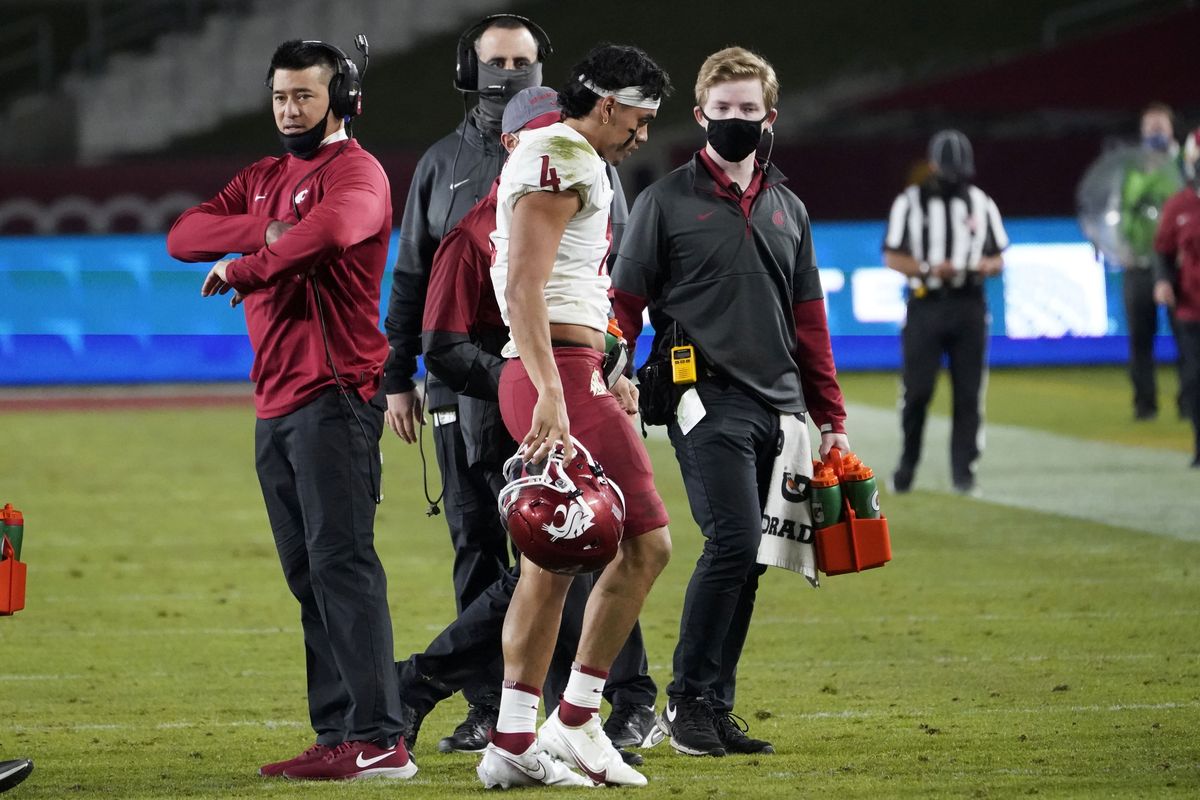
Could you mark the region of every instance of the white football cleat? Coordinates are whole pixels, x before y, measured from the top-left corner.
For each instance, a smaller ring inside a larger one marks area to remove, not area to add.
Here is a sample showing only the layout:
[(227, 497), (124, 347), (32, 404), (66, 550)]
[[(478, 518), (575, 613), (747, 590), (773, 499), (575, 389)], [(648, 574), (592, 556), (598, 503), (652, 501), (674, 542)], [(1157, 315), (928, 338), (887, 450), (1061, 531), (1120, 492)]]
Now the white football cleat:
[(561, 722), (557, 708), (543, 724), (538, 733), (538, 743), (553, 756), (579, 768), (582, 772), (598, 784), (633, 786), (646, 786), (647, 778), (627, 764), (604, 732), (598, 714), (593, 714), (587, 723), (579, 727), (568, 727)]
[(486, 789), (496, 788), (505, 789), (516, 787), (545, 785), (552, 786), (578, 786), (595, 787), (592, 781), (574, 772), (561, 762), (555, 760), (535, 742), (526, 753), (516, 755), (488, 743), (477, 769), (477, 774)]

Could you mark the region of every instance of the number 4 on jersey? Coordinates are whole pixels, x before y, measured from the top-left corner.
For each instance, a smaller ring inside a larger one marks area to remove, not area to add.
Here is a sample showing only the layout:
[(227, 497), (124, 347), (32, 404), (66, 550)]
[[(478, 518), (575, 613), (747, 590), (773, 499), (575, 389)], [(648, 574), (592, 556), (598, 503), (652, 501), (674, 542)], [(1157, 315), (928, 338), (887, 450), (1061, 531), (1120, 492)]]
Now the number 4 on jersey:
[(560, 190), (560, 181), (556, 169), (550, 166), (550, 157), (542, 154), (541, 159), (542, 163), (540, 185), (544, 187), (550, 187), (552, 191), (557, 192)]

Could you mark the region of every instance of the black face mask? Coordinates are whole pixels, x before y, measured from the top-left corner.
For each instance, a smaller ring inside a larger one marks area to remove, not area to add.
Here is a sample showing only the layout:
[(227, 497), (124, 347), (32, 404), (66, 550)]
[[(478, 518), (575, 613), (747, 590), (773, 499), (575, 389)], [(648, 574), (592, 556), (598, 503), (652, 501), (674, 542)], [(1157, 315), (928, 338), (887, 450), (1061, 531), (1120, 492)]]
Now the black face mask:
[[(542, 85), (542, 64), (538, 62), (528, 66), (511, 70), (498, 68), (486, 63), (478, 63), (477, 87), (481, 92), (476, 112), (476, 121), (482, 129), (500, 131), (504, 109), (510, 99), (523, 89)], [(503, 87), (501, 92), (487, 91), (490, 87)]]
[(327, 116), (311, 128), (298, 134), (286, 134), (277, 130), (278, 137), (285, 150), (290, 154), (304, 160), (309, 160), (316, 154), (325, 135)]
[(702, 113), (708, 122), (707, 133), (707, 141), (722, 158), (731, 163), (738, 163), (755, 152), (763, 134), (762, 124), (766, 121), (768, 114), (758, 120), (749, 120), (732, 118), (715, 120)]

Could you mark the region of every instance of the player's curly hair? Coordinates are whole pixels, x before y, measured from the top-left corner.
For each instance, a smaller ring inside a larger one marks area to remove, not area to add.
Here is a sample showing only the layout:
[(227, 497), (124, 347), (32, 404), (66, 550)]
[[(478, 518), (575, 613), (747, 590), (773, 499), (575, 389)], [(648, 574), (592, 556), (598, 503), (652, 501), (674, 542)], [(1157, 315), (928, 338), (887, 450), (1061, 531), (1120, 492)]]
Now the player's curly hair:
[(615, 90), (632, 86), (641, 87), (645, 97), (656, 99), (669, 95), (672, 88), (669, 76), (646, 52), (634, 46), (606, 44), (594, 47), (582, 61), (573, 66), (568, 77), (559, 93), (559, 101), (566, 118), (582, 118), (591, 112), (601, 97), (581, 84), (580, 75), (600, 88)]

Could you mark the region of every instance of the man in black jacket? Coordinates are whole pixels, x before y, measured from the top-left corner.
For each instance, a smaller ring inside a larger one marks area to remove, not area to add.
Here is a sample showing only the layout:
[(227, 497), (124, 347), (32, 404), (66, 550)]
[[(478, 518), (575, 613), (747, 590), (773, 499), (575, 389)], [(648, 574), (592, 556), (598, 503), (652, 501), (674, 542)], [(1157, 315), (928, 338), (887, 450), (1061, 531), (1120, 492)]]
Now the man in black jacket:
[[(441, 239), (489, 192), (508, 155), (500, 143), (503, 116), (509, 100), (523, 89), (541, 84), (542, 62), (551, 52), (549, 38), (534, 22), (514, 14), (488, 16), (466, 30), (460, 40), (455, 84), (462, 92), (479, 94), (479, 102), (455, 132), (436, 142), (419, 160), (405, 208), (385, 330), (395, 354), (384, 380), (388, 404), (386, 423), (404, 442), (415, 443), (422, 410), (412, 377), (421, 348), (421, 329), (431, 268)], [(418, 718), (461, 683), (469, 666), (473, 675), (462, 689), (470, 707), (466, 719), (438, 745), (442, 751), (478, 752), (486, 746), (488, 733), (495, 723), (501, 681), (500, 664), (461, 664), (455, 676), (426, 674), (425, 669), (476, 657), (496, 613), (500, 621), (515, 579), (508, 571), (507, 538), (499, 519), (493, 485), (514, 445), (505, 431), (496, 401), (456, 394), (434, 375), (429, 375), (425, 403), (434, 421), (433, 432), (446, 498), (446, 515), (455, 552), (454, 578), (457, 610), (462, 623), (449, 626), (425, 651), (399, 665), (402, 693)], [(655, 702), (656, 687), (646, 672), (640, 629), (636, 629), (610, 680), (613, 732), (632, 719), (634, 729), (652, 727), (653, 716), (644, 710)], [(614, 252), (628, 211), (615, 170), (608, 170), (615, 190), (612, 218)], [(637, 743), (628, 735), (624, 744), (641, 744), (648, 732)]]

